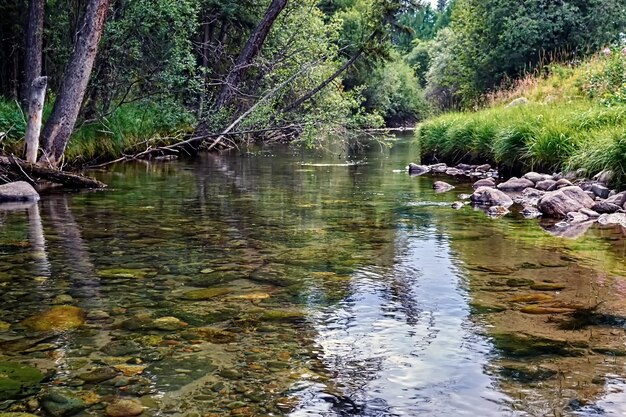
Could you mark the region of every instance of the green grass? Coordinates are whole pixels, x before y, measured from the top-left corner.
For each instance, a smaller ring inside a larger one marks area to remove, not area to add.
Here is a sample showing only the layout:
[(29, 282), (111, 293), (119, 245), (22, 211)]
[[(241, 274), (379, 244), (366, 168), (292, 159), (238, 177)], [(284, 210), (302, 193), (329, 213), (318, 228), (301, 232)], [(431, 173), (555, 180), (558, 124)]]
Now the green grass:
[[(128, 104), (119, 108), (111, 115), (95, 123), (78, 125), (71, 138), (65, 153), (66, 162), (75, 165), (96, 161), (103, 161), (117, 158), (124, 154), (134, 153), (144, 150), (150, 145), (167, 144), (175, 134), (187, 131), (193, 126), (193, 117), (179, 105), (166, 101), (158, 103), (144, 103)], [(6, 153), (20, 154), (26, 122), (22, 112), (16, 102), (0, 98), (0, 132), (9, 132), (0, 144), (0, 149)], [(47, 103), (44, 112), (44, 120), (51, 111), (51, 104)]]
[[(598, 83), (607, 64), (600, 58), (596, 58), (576, 68), (558, 71), (548, 78), (527, 79), (512, 93), (497, 94), (490, 107), (474, 112), (456, 112), (444, 114), (420, 124), (417, 133), (423, 157), (454, 164), (461, 162), (488, 162), (516, 170), (538, 170), (547, 172), (584, 169), (590, 177), (603, 170), (614, 171), (614, 185), (626, 185), (626, 103), (616, 100), (597, 99), (597, 93), (587, 94), (588, 79)], [(529, 98), (530, 102), (522, 106), (507, 108), (504, 103), (521, 96)], [(614, 59), (626, 60), (622, 55)]]

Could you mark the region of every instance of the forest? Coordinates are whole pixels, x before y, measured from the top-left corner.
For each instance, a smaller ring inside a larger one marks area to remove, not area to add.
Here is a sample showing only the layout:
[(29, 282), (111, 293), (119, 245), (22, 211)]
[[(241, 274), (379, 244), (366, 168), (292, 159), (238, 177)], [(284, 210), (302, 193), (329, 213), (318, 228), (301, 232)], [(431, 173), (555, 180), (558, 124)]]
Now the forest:
[[(573, 68), (608, 47), (620, 53), (626, 19), (625, 0), (529, 0), (514, 2), (499, 0), (440, 0), (432, 4), (416, 0), (281, 0), (263, 1), (207, 0), (157, 1), (135, 0), (6, 0), (0, 6), (0, 145), (4, 153), (22, 154), (22, 139), (27, 133), (28, 109), (36, 78), (44, 75), (47, 86), (40, 106), (43, 120), (40, 142), (30, 159), (56, 166), (64, 164), (87, 165), (127, 155), (166, 149), (175, 144), (207, 148), (232, 147), (241, 142), (257, 141), (266, 143), (293, 141), (313, 147), (328, 134), (389, 127), (410, 127), (446, 112), (474, 110), (491, 105), (494, 95), (516, 88), (520, 79), (551, 77), (557, 68)], [(616, 85), (623, 103), (625, 76), (618, 73), (609, 82)]]

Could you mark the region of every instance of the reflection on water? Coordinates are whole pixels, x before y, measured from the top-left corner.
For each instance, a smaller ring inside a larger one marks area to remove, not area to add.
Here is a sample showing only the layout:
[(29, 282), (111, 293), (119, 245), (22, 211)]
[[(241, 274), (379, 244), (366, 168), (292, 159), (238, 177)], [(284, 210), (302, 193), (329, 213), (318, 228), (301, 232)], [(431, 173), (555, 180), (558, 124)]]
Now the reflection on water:
[(39, 204), (3, 207), (0, 221), (0, 410), (29, 411), (39, 414), (102, 414), (106, 405), (121, 397), (139, 400), (146, 415), (229, 416), (447, 416), (451, 415), (534, 416), (623, 415), (626, 313), (625, 242), (622, 229), (593, 227), (578, 240), (555, 237), (533, 222), (514, 216), (497, 221), (469, 208), (456, 212), (447, 206), (470, 187), (460, 184), (452, 193), (434, 194), (429, 177), (412, 178), (397, 170), (415, 158), (406, 143), (400, 143), (389, 152), (342, 150), (348, 161), (333, 154), (272, 149), (249, 155), (202, 156), (198, 160), (160, 164), (127, 164), (96, 173), (111, 189), (92, 193), (46, 196)]

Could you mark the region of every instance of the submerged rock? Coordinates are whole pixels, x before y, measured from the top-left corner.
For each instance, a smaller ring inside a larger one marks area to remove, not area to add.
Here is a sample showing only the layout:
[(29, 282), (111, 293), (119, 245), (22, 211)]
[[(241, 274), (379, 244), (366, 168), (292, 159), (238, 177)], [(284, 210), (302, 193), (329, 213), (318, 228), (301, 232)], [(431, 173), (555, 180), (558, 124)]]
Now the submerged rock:
[(544, 215), (556, 217), (565, 217), (570, 212), (575, 212), (585, 208), (590, 208), (594, 205), (594, 201), (579, 187), (575, 186), (571, 186), (549, 192), (540, 199), (538, 203), (538, 208)]
[(118, 371), (116, 369), (109, 367), (100, 367), (88, 372), (80, 374), (79, 377), (82, 380), (89, 383), (97, 383), (101, 382), (106, 381), (115, 377), (118, 375)]
[(506, 207), (499, 205), (495, 206), (490, 206), (487, 212), (488, 216), (495, 218), (502, 217), (509, 213), (509, 211)]
[(0, 202), (32, 201), (38, 201), (40, 197), (36, 190), (28, 183), (24, 181), (18, 181), (0, 185)]
[(471, 195), (471, 201), (477, 204), (491, 206), (498, 205), (502, 206), (506, 208), (510, 207), (513, 203), (513, 201), (510, 197), (500, 190), (488, 187), (480, 187)]
[(34, 367), (17, 363), (9, 362), (0, 362), (0, 401), (15, 399), (30, 395), (36, 393), (39, 389), (39, 384), (45, 378), (40, 370)]
[(199, 301), (208, 300), (231, 293), (233, 290), (226, 288), (208, 288), (204, 289), (192, 290), (185, 293), (181, 296), (182, 299), (194, 301)]
[(437, 181), (433, 184), (433, 188), (437, 193), (445, 192), (449, 191), (455, 188), (454, 186), (445, 182), (441, 181)]
[(79, 328), (85, 323), (85, 313), (80, 307), (65, 305), (54, 307), (46, 311), (26, 319), (21, 323), (25, 326), (33, 330), (40, 331), (64, 331)]
[(132, 399), (118, 399), (107, 406), (105, 410), (106, 414), (110, 417), (129, 417), (136, 416), (140, 415), (143, 411), (143, 406), (139, 401)]
[(173, 331), (181, 329), (189, 325), (188, 324), (175, 317), (160, 317), (162, 318), (155, 319), (152, 323), (153, 327), (158, 330), (169, 331)]
[(50, 415), (53, 417), (64, 417), (73, 415), (83, 410), (87, 407), (87, 403), (77, 395), (68, 390), (62, 389), (52, 389), (42, 397), (41, 402), (42, 408)]

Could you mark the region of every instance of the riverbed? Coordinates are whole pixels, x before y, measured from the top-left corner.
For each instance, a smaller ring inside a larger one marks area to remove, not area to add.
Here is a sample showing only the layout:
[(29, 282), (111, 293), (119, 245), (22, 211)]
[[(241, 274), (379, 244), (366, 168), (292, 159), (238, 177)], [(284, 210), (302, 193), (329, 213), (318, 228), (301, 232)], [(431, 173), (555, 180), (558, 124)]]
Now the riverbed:
[[(515, 212), (496, 220), (469, 206), (457, 211), (449, 207), (461, 193), (471, 192), (471, 182), (431, 176), (410, 177), (403, 168), (417, 159), (417, 148), (408, 140), (396, 140), (393, 146), (338, 146), (314, 151), (275, 146), (159, 163), (126, 163), (90, 173), (109, 185), (107, 190), (72, 194), (51, 192), (37, 204), (0, 210), (0, 410), (53, 415), (58, 397), (83, 402), (68, 414), (105, 415), (119, 398), (137, 400), (146, 416), (477, 416), (621, 416), (626, 414), (626, 241), (624, 228), (594, 225), (576, 240), (555, 236), (551, 224), (525, 218)], [(437, 194), (431, 187), (438, 178), (457, 186), (453, 191)]]

